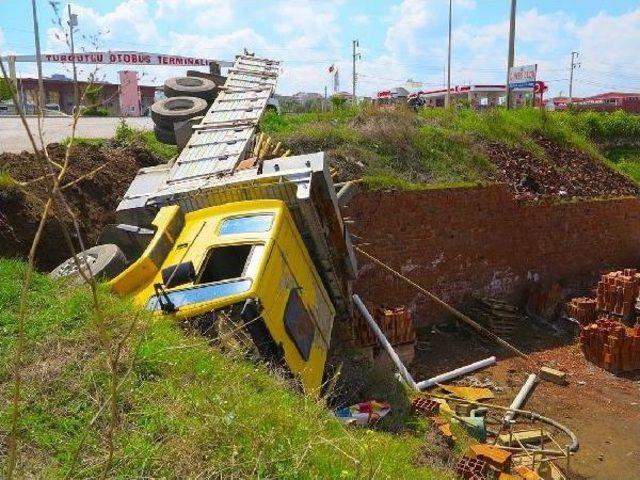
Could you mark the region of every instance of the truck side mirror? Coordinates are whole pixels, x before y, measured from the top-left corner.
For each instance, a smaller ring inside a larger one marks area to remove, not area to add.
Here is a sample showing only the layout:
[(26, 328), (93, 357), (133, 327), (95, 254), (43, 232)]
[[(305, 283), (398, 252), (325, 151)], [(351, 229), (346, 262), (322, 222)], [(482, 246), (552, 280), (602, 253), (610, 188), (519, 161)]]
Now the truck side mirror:
[(170, 266), (162, 270), (162, 278), (165, 288), (172, 288), (192, 281), (195, 279), (196, 275), (193, 263), (189, 261)]

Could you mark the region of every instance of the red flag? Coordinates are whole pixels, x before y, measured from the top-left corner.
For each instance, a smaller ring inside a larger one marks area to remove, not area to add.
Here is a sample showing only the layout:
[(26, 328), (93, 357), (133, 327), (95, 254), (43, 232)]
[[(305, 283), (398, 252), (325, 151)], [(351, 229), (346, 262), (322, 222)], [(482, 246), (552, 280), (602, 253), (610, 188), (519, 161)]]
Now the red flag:
[(330, 74), (331, 73), (334, 71), (334, 65), (331, 65), (328, 70)]

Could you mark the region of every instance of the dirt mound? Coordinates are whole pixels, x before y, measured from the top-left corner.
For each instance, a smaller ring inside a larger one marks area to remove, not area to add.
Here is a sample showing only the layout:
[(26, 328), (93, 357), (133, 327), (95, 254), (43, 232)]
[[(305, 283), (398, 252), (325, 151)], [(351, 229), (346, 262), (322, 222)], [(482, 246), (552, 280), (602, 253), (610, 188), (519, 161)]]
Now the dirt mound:
[[(115, 209), (139, 168), (158, 164), (162, 161), (143, 147), (131, 146), (123, 148), (107, 146), (103, 148), (81, 144), (74, 148), (70, 157), (69, 170), (62, 184), (72, 184), (64, 189), (66, 199), (77, 216), (86, 247), (94, 245), (104, 226), (114, 221)], [(0, 153), (0, 171), (6, 172), (17, 181), (26, 182), (31, 181), (28, 188), (31, 194), (27, 195), (15, 189), (0, 189), (0, 255), (7, 257), (23, 257), (27, 255), (42, 212), (43, 201), (46, 197), (46, 170), (34, 154), (25, 151), (19, 154)], [(58, 224), (59, 219), (48, 219), (38, 251), (36, 263), (38, 269), (50, 270), (70, 255)], [(64, 162), (65, 146), (51, 143), (48, 149), (52, 159), (59, 163)], [(99, 167), (104, 167), (90, 177), (71, 183)], [(69, 215), (64, 215), (64, 221), (70, 225)]]
[(571, 147), (560, 145), (542, 136), (537, 136), (534, 141), (544, 150), (549, 160), (545, 161), (522, 149), (495, 142), (488, 142), (484, 146), (491, 161), (496, 165), (498, 170), (495, 180), (503, 181), (513, 186), (517, 198), (528, 199), (538, 199), (544, 197), (585, 197), (637, 195), (639, 191), (638, 186), (628, 179), (586, 153)]

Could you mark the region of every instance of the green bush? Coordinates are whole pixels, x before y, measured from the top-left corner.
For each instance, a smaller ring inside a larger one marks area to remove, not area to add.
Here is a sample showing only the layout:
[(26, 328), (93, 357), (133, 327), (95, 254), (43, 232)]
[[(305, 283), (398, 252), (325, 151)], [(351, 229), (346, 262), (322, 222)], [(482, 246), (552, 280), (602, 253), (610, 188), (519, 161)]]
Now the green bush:
[(88, 107), (81, 110), (81, 115), (84, 116), (88, 116), (105, 117), (109, 115), (108, 111), (105, 107), (93, 106), (92, 107)]

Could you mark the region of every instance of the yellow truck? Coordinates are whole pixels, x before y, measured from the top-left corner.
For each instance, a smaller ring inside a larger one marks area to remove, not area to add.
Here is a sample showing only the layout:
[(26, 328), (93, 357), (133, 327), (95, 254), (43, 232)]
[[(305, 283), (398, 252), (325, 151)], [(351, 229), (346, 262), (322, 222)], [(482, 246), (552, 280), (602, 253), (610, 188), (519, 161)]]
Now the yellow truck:
[[(319, 394), (334, 321), (347, 321), (352, 316), (352, 284), (357, 269), (350, 238), (340, 212), (333, 182), (323, 153), (267, 159), (254, 156), (261, 148), (254, 131), (274, 89), (278, 66), (274, 61), (244, 55), (238, 56), (225, 85), (177, 158), (167, 164), (139, 170), (116, 211), (117, 223), (104, 229), (97, 246), (80, 253), (83, 268), (90, 268), (94, 275), (108, 279), (113, 292), (134, 298), (135, 303), (155, 314), (218, 328), (223, 324), (251, 339), (254, 348), (265, 360), (287, 368), (309, 394)], [(74, 260), (70, 258), (52, 272), (56, 276), (78, 276)]]
[(215, 325), (218, 315), (247, 331), (261, 355), (274, 363), (286, 365), (310, 393), (320, 389), (335, 310), (285, 203), (280, 200), (256, 200), (229, 203), (184, 214), (178, 206), (166, 206), (161, 209), (153, 222), (157, 229), (151, 242), (140, 257), (110, 282), (111, 288), (121, 295), (133, 295), (136, 303), (157, 315), (170, 315), (178, 319), (190, 319), (209, 316), (208, 325)]

